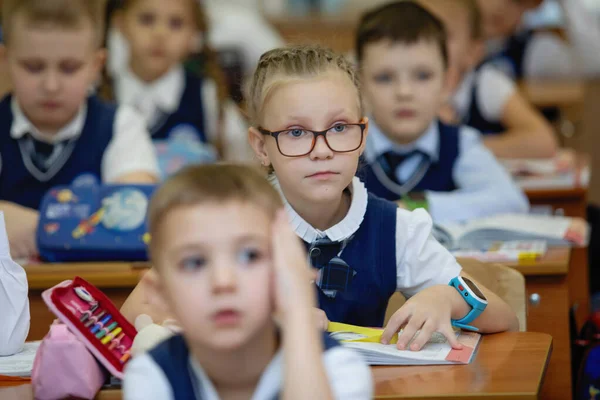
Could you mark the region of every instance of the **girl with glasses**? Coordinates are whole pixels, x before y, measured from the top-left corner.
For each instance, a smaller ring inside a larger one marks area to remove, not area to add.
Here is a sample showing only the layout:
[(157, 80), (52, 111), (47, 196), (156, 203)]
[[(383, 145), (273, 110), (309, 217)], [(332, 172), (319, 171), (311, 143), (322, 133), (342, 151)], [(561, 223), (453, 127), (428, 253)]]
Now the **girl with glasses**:
[[(408, 212), (367, 192), (363, 183), (355, 176), (364, 148), (369, 122), (363, 110), (358, 78), (351, 64), (342, 57), (319, 47), (309, 46), (276, 49), (262, 55), (246, 96), (250, 120), (249, 141), (261, 163), (270, 170), (270, 180), (284, 198), (289, 217), (296, 234), (304, 241), (312, 266), (316, 268), (320, 311), (315, 311), (321, 327), (326, 328), (329, 321), (341, 322), (364, 326), (382, 326), (389, 298), (398, 290), (410, 300), (390, 319), (383, 338), (387, 340), (403, 326), (407, 326), (398, 341), (398, 348), (406, 348), (417, 330), (422, 330), (409, 347), (418, 351), (436, 330), (444, 334), (453, 346), (460, 347), (451, 325), (451, 319), (462, 319), (470, 308), (449, 282), (461, 273), (461, 266), (431, 235), (432, 224), (430, 216), (423, 210)], [(474, 325), (482, 331), (491, 332), (518, 329), (517, 317), (507, 304), (484, 288), (489, 304), (485, 311), (475, 320)]]

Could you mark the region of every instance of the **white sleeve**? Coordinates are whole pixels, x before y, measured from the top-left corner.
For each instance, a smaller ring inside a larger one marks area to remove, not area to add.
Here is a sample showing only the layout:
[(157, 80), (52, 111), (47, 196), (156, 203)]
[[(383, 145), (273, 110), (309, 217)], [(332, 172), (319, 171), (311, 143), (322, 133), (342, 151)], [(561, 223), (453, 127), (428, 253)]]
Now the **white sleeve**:
[(489, 121), (494, 122), (500, 122), (506, 105), (510, 98), (516, 91), (515, 83), (503, 73), (491, 65), (483, 65), (476, 76), (477, 82), (477, 94), (478, 106), (484, 118)]
[(128, 106), (120, 105), (116, 113), (113, 137), (106, 150), (102, 160), (102, 178), (103, 182), (114, 182), (120, 177), (127, 174), (139, 172), (145, 172), (158, 177), (159, 173), (158, 164), (154, 148), (143, 118), (132, 108)]
[(124, 400), (166, 400), (173, 399), (173, 392), (167, 377), (161, 369), (146, 352), (137, 356), (131, 360), (126, 367), (122, 388)]
[(372, 377), (370, 369), (361, 356), (351, 349), (340, 346), (329, 350), (324, 353), (323, 360), (326, 371), (334, 399), (345, 400), (365, 400), (373, 398), (373, 386)]
[(447, 285), (451, 279), (460, 274), (461, 267), (456, 260), (432, 235), (432, 219), (424, 209), (418, 209), (412, 212), (399, 208), (397, 212), (396, 237), (397, 283), (397, 288), (405, 297), (409, 298), (425, 288), (438, 284)]
[(437, 223), (464, 221), (503, 213), (526, 213), (529, 209), (529, 204), (527, 198), (523, 192), (515, 183), (506, 170), (483, 144), (479, 132), (470, 127), (462, 126), (460, 130), (460, 142), (459, 156), (453, 168), (453, 177), (458, 189), (448, 192), (439, 192), (427, 191), (426, 194), (432, 219)]
[[(224, 136), (224, 157), (226, 161), (243, 162), (248, 162), (256, 159), (256, 158), (248, 142), (248, 126), (241, 114), (238, 107), (231, 100), (227, 100), (224, 111), (224, 125), (222, 131)], [(213, 143), (217, 135), (218, 119), (218, 105), (217, 90), (215, 82), (206, 78), (203, 82), (202, 93), (204, 109), (204, 115), (207, 139)]]
[(573, 50), (573, 55), (579, 68), (579, 73), (587, 76), (600, 74), (600, 17), (583, 4), (583, 0), (559, 0), (566, 22), (566, 30), (570, 45)]
[(29, 332), (30, 322), (30, 317), (27, 276), (23, 268), (12, 260), (6, 230), (4, 218), (4, 214), (0, 211), (0, 356), (7, 356), (17, 353), (21, 350)]

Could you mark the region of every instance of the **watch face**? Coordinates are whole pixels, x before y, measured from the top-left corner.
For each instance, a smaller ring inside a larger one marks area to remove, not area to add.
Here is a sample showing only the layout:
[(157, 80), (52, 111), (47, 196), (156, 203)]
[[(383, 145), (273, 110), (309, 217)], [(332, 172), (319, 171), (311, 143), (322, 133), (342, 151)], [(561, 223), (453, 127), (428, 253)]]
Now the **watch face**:
[(465, 277), (462, 277), (462, 278), (465, 283), (471, 290), (476, 296), (486, 301), (487, 301), (486, 297), (472, 281)]

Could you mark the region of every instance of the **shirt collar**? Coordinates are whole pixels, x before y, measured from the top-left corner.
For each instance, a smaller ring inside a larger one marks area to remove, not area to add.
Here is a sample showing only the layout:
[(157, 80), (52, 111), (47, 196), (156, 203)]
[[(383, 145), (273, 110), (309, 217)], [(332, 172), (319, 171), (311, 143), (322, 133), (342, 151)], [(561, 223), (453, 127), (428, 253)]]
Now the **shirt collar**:
[(363, 183), (356, 177), (354, 177), (349, 187), (352, 198), (350, 207), (346, 216), (338, 223), (332, 227), (324, 231), (320, 231), (312, 226), (299, 215), (288, 202), (283, 193), (277, 178), (274, 174), (269, 178), (271, 183), (278, 191), (281, 195), (292, 226), (296, 234), (306, 242), (312, 243), (318, 239), (326, 237), (333, 241), (342, 241), (352, 236), (359, 228), (363, 220), (366, 213), (368, 198), (368, 193)]
[[(257, 386), (252, 396), (252, 399), (263, 399), (276, 398), (281, 389), (282, 376), (283, 370), (283, 354), (280, 348), (265, 369), (260, 378)], [(218, 400), (219, 396), (212, 382), (206, 374), (198, 361), (190, 354), (189, 361), (192, 371), (192, 378), (199, 382), (199, 391), (202, 393), (196, 393), (201, 399), (212, 400)]]
[(385, 135), (372, 119), (370, 119), (369, 129), (369, 133), (367, 137), (367, 148), (365, 156), (369, 162), (373, 162), (381, 155), (389, 151), (393, 151), (402, 154), (415, 150), (419, 150), (428, 155), (434, 163), (439, 159), (439, 129), (437, 119), (431, 122), (425, 133), (421, 135), (418, 139), (411, 143), (406, 145), (400, 145), (393, 142)]
[(149, 115), (155, 113), (157, 108), (166, 113), (172, 113), (176, 111), (179, 106), (183, 92), (185, 88), (185, 72), (183, 66), (177, 65), (170, 70), (160, 78), (150, 83), (146, 83), (141, 80), (129, 69), (127, 69), (117, 75), (115, 95), (118, 102), (140, 108), (144, 111), (145, 106), (153, 109), (148, 111)]
[(80, 109), (73, 119), (56, 133), (52, 134), (43, 133), (36, 128), (25, 115), (16, 99), (13, 95), (11, 102), (11, 109), (13, 116), (13, 120), (10, 133), (12, 139), (19, 139), (25, 135), (30, 134), (37, 140), (48, 143), (57, 143), (66, 140), (78, 137), (83, 129), (85, 123), (87, 112), (87, 101), (80, 108)]

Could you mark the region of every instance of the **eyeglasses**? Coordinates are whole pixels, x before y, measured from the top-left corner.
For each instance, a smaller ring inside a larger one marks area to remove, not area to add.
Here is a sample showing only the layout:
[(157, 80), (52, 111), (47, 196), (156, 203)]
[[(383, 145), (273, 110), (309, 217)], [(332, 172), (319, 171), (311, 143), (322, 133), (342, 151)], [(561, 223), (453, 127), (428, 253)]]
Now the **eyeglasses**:
[(279, 152), (283, 155), (289, 157), (300, 157), (311, 153), (314, 149), (319, 136), (323, 136), (328, 148), (337, 153), (345, 153), (357, 150), (362, 144), (366, 124), (360, 123), (354, 124), (337, 124), (327, 130), (321, 131), (315, 131), (299, 128), (285, 130), (274, 132), (261, 128), (257, 128), (260, 133), (274, 137), (278, 147)]

